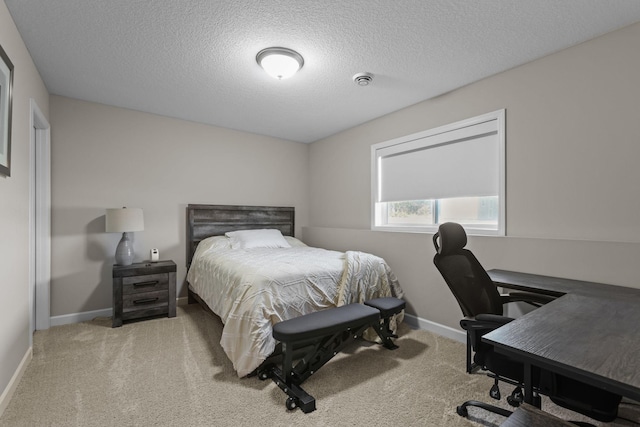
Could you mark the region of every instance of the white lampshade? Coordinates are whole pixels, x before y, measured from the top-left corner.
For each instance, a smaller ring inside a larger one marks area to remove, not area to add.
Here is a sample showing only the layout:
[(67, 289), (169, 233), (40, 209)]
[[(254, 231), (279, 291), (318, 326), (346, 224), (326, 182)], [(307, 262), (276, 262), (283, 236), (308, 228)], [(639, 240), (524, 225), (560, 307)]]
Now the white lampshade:
[(278, 47), (273, 47), (264, 49), (257, 54), (256, 59), (259, 65), (271, 76), (278, 79), (285, 79), (294, 75), (303, 66), (304, 61), (301, 55), (290, 49)]
[(144, 231), (143, 210), (140, 208), (115, 208), (115, 209), (106, 209), (106, 217), (105, 226), (106, 232), (125, 232)]

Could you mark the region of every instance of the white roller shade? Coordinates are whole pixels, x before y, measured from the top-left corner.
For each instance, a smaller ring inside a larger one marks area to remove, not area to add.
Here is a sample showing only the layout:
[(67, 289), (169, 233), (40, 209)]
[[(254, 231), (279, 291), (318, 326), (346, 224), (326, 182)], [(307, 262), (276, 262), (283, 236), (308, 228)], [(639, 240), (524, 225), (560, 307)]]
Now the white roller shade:
[(500, 149), (497, 119), (480, 123), (381, 148), (375, 152), (378, 162), (378, 201), (383, 202), (412, 200), (423, 200), (456, 197), (468, 197), (497, 196), (500, 192)]

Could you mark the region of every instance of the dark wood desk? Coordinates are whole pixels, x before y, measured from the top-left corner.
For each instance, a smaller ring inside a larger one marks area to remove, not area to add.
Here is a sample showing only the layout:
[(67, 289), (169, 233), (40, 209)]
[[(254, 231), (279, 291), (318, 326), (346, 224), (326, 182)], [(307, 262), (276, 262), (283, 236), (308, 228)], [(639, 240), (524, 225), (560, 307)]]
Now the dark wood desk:
[(493, 270), (488, 273), (499, 286), (552, 295), (562, 295), (554, 301), (543, 306), (506, 325), (483, 336), (483, 340), (495, 346), (496, 351), (523, 362), (525, 366), (525, 402), (532, 403), (532, 386), (531, 377), (533, 368), (545, 369), (636, 400), (640, 402), (640, 289), (636, 289), (499, 270)]
[(635, 289), (619, 286), (569, 279), (518, 272), (494, 269), (487, 272), (494, 283), (499, 286), (511, 289), (531, 292), (553, 296), (560, 296), (570, 293), (576, 293), (593, 295), (617, 293), (640, 293), (640, 289)]

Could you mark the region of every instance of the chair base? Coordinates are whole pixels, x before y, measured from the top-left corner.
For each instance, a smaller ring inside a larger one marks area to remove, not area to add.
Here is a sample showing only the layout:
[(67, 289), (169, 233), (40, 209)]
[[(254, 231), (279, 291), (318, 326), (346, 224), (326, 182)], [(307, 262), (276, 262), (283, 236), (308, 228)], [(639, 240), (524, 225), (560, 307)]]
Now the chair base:
[[(493, 405), (484, 402), (473, 400), (469, 400), (456, 408), (456, 412), (463, 417), (468, 417), (468, 406), (478, 407), (493, 413), (508, 417), (512, 414), (512, 411)], [(517, 386), (516, 387), (508, 398), (507, 396), (507, 401), (512, 407), (519, 407), (523, 400), (522, 390), (519, 384), (511, 381), (512, 380), (505, 380), (508, 382)], [(498, 377), (492, 376), (496, 381), (490, 393), (490, 396), (495, 399), (500, 399), (498, 387)], [(539, 408), (541, 404), (541, 397), (537, 394), (533, 394), (534, 406)], [(495, 390), (497, 390), (497, 396)]]
[(581, 422), (570, 421), (566, 421), (543, 411), (531, 405), (524, 404), (523, 406), (516, 411), (499, 426), (502, 427), (566, 427), (573, 426), (594, 427), (590, 424)]
[(468, 417), (468, 406), (478, 407), (493, 413), (508, 417), (513, 413), (511, 411), (501, 408), (497, 406), (474, 400), (470, 400), (465, 402), (461, 405), (456, 408), (456, 412), (463, 417)]
[[(474, 400), (469, 400), (456, 408), (457, 415), (467, 418), (468, 416), (468, 407), (471, 406), (480, 408), (485, 410), (509, 418), (500, 426), (515, 426), (513, 427), (524, 425), (531, 427), (533, 427), (533, 424), (518, 424), (518, 420), (514, 419), (510, 422), (510, 417), (515, 413), (513, 412), (500, 407), (483, 402)], [(548, 427), (554, 426), (567, 425), (567, 424), (582, 427), (596, 427), (592, 424), (587, 422), (577, 421), (567, 421), (561, 420), (562, 424), (559, 423), (555, 424), (549, 424), (549, 420), (545, 418), (545, 422), (542, 424), (535, 424), (538, 425)], [(534, 398), (538, 401), (538, 405), (529, 406), (531, 408), (537, 410), (539, 413), (540, 397), (539, 395)], [(520, 410), (516, 410), (515, 414), (520, 412)]]

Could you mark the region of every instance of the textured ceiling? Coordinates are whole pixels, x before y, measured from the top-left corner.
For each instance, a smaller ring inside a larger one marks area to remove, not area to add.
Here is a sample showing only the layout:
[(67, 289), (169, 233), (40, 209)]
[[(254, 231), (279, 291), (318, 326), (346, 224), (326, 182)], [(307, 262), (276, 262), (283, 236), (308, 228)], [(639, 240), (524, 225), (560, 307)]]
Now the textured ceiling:
[[(262, 0), (4, 0), (50, 93), (302, 142), (312, 142), (364, 122), (630, 24), (640, 21), (640, 0)], [(256, 53), (269, 45), (296, 49), (304, 58), (304, 68), (291, 79), (279, 81), (268, 76), (255, 62)], [(371, 86), (359, 87), (351, 79), (358, 72), (370, 72), (375, 76)]]

